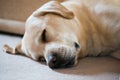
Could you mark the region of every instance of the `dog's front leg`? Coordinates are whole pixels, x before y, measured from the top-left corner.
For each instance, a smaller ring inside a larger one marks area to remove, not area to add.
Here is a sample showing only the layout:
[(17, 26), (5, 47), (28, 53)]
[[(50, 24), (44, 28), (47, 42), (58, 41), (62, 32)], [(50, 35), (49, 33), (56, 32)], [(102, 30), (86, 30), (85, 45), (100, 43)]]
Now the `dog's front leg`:
[(110, 56), (114, 57), (118, 59), (120, 59), (120, 50), (118, 50), (116, 51), (111, 53)]
[(19, 43), (13, 48), (8, 45), (4, 45), (3, 48), (4, 51), (11, 54), (21, 54), (22, 56), (23, 53), (21, 49), (21, 43)]
[(25, 23), (20, 21), (12, 20), (0, 19), (0, 31), (9, 33), (16, 34), (23, 35), (25, 31)]

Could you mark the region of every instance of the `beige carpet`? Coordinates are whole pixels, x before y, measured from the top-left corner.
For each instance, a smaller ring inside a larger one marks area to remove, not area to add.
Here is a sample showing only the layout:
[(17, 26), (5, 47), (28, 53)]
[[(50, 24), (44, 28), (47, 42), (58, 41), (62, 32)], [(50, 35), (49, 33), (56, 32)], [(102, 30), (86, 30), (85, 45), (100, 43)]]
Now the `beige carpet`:
[(48, 67), (47, 66), (34, 61), (28, 58), (21, 56), (15, 55), (11, 55), (4, 52), (3, 53), (2, 46), (7, 43), (12, 46), (16, 46), (14, 45), (22, 39), (19, 37), (2, 34), (0, 32), (0, 80), (120, 80), (120, 60), (118, 60), (108, 57), (90, 57), (80, 60), (78, 65), (77, 66), (72, 68), (62, 69), (53, 70)]

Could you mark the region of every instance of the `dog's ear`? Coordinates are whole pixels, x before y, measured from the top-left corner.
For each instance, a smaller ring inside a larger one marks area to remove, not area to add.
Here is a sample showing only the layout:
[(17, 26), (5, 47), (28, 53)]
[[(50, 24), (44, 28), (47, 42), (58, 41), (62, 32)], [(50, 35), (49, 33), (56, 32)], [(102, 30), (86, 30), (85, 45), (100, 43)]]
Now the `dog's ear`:
[(70, 11), (62, 5), (61, 6), (60, 2), (56, 1), (51, 1), (47, 3), (33, 13), (34, 16), (43, 16), (49, 13), (50, 13), (62, 16), (63, 17), (68, 19), (72, 19), (74, 17), (73, 12)]

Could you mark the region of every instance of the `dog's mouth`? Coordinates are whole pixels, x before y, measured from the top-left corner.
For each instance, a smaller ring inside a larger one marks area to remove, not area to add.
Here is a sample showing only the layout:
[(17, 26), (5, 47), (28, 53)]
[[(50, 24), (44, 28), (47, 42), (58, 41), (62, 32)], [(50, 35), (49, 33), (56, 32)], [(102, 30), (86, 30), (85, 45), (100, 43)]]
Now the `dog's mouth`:
[(54, 54), (48, 56), (48, 60), (46, 61), (44, 57), (40, 57), (39, 60), (40, 62), (45, 63), (51, 68), (53, 69), (64, 68), (69, 68), (74, 66), (76, 62), (76, 57), (75, 56), (70, 58), (62, 58), (61, 56)]

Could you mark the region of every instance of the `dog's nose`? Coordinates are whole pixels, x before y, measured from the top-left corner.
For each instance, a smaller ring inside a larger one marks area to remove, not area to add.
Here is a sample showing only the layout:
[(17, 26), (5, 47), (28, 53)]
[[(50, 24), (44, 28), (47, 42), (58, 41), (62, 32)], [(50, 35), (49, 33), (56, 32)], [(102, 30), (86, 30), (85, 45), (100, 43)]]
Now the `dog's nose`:
[(75, 63), (75, 57), (67, 59), (65, 59), (55, 54), (52, 54), (48, 56), (47, 65), (51, 68), (64, 68), (73, 66)]
[(48, 58), (48, 63), (47, 63), (50, 68), (56, 67), (55, 66), (57, 62), (57, 56), (55, 55), (49, 55)]

